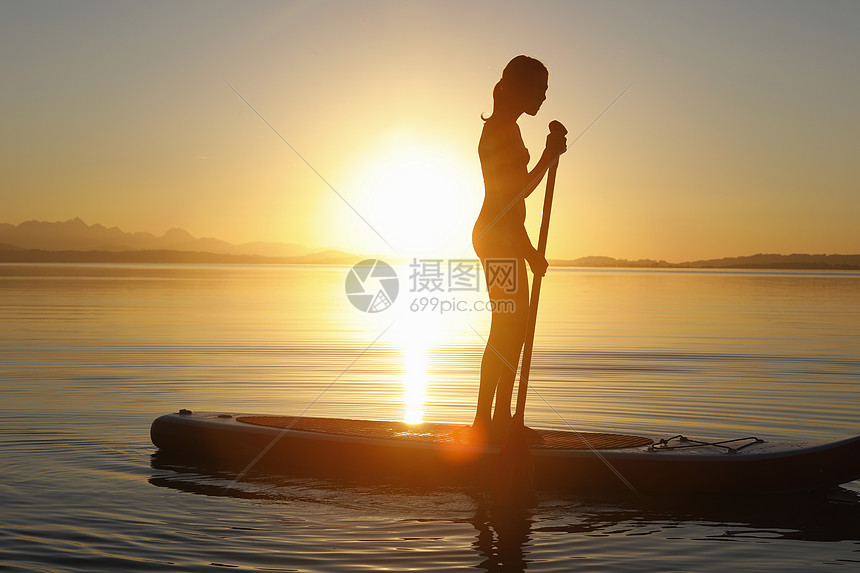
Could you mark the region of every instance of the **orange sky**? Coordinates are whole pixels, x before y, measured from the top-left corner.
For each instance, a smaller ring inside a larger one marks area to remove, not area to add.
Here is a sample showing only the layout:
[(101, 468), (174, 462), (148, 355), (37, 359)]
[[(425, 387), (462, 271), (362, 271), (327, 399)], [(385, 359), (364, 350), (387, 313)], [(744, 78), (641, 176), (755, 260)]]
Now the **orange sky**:
[[(238, 243), (264, 239), (386, 255), (470, 255), (469, 233), (483, 194), (476, 149), (482, 114), (491, 111), (491, 89), (508, 59), (522, 52), (542, 59), (551, 71), (548, 99), (538, 116), (519, 122), (533, 158), (538, 158), (549, 120), (561, 119), (574, 137), (630, 82), (632, 89), (562, 158), (548, 256), (565, 258), (594, 255), (676, 261), (767, 252), (860, 253), (860, 176), (856, 137), (860, 130), (859, 4), (846, 2), (540, 2), (303, 2), (4, 3), (0, 10), (0, 60), (3, 137), (0, 141), (0, 222), (72, 219), (160, 234), (172, 226)], [(229, 89), (227, 79), (363, 217), (359, 217)], [(529, 202), (530, 228), (536, 237), (540, 199), (537, 193)]]

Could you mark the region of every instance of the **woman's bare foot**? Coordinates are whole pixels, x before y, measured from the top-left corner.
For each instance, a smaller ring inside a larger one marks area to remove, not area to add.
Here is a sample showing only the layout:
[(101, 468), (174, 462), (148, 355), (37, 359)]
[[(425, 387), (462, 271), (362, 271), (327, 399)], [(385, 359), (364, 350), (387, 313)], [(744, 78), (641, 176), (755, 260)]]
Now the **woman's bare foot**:
[[(494, 419), (492, 430), (492, 438), (494, 442), (499, 443), (503, 442), (511, 428), (511, 419), (509, 418), (501, 423), (496, 423)], [(535, 445), (544, 443), (544, 439), (539, 431), (525, 426), (524, 429), (525, 436), (528, 443)]]
[(476, 418), (472, 425), (467, 428), (468, 442), (475, 444), (485, 444), (491, 442), (492, 438), (491, 424), (489, 420)]

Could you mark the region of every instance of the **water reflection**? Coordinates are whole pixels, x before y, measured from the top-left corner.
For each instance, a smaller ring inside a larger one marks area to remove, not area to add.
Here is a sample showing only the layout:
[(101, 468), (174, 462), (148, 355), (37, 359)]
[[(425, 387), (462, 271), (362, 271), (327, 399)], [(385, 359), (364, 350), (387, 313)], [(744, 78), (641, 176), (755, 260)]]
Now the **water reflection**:
[(549, 492), (540, 493), (534, 506), (511, 511), (499, 507), (483, 492), (468, 488), (418, 488), (405, 485), (282, 476), (251, 471), (238, 483), (233, 482), (234, 474), (179, 462), (173, 458), (156, 453), (151, 459), (150, 484), (198, 495), (264, 500), (285, 504), (301, 502), (371, 513), (367, 518), (375, 520), (388, 518), (399, 522), (413, 520), (438, 523), (453, 535), (456, 524), (467, 524), (473, 531), (471, 545), (479, 560), (475, 566), (484, 571), (524, 571), (529, 563), (530, 547), (567, 535), (572, 545), (584, 536), (640, 535), (677, 539), (700, 539), (704, 536), (738, 539), (795, 540), (825, 542), (860, 542), (860, 494), (840, 487), (814, 494), (774, 496), (604, 498), (600, 497), (577, 497)]
[(489, 573), (504, 572), (524, 572), (527, 567), (527, 548), (531, 542), (532, 525), (535, 521), (532, 510), (519, 508), (511, 510), (496, 506), (484, 497), (476, 497), (476, 512), (471, 522), (477, 533), (472, 546), (482, 560), (476, 567)]
[(397, 325), (392, 331), (393, 342), (399, 350), (399, 358), (402, 362), (403, 379), (402, 383), (403, 421), (412, 424), (423, 423), (428, 389), (431, 383), (429, 371), (434, 351), (450, 334), (443, 318), (415, 312), (402, 312), (397, 319)]
[(415, 329), (408, 331), (400, 343), (400, 352), (403, 362), (404, 377), (403, 382), (403, 399), (404, 410), (403, 421), (412, 424), (418, 424), (423, 422), (425, 394), (427, 383), (427, 359), (429, 340), (426, 332)]

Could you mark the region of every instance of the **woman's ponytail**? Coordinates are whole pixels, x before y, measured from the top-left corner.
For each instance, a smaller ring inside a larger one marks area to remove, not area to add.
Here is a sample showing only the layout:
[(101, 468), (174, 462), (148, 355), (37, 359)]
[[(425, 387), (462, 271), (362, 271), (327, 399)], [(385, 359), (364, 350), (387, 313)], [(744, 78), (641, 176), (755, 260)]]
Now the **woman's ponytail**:
[[(494, 113), (500, 102), (504, 97), (503, 93), (503, 89), (504, 77), (495, 84), (492, 94), (494, 103), (493, 108)], [(492, 116), (484, 117), (482, 113), (481, 118), (483, 121), (487, 121)]]

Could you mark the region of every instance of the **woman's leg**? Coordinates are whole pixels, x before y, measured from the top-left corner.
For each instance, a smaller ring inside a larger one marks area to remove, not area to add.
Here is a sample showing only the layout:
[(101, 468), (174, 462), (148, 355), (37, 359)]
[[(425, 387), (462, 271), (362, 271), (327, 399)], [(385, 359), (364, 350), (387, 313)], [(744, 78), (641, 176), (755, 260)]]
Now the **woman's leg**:
[(498, 384), (501, 362), (500, 358), (495, 350), (492, 336), (490, 336), (482, 356), (479, 388), (475, 420), (473, 426), (488, 430), (491, 420), (493, 400)]
[[(510, 333), (515, 326), (509, 307), (516, 304), (513, 290), (502, 281), (498, 281), (499, 274), (504, 258), (503, 251), (487, 250), (490, 252), (484, 252), (475, 245), (480, 255), (486, 281), (492, 312), (490, 331), (482, 357), (480, 379), (475, 419), (473, 427), (481, 430), (488, 436), (492, 413), (494, 399), (501, 375), (511, 368), (510, 361), (511, 352), (509, 343)], [(494, 251), (498, 253), (493, 259), (485, 256)], [(513, 273), (513, 268), (506, 271), (508, 276)], [(514, 363), (513, 370), (517, 369)]]
[[(479, 390), (476, 413), (475, 424), (489, 426), (493, 407), (493, 403), (500, 380), (504, 378), (508, 372), (516, 370), (516, 363), (511, 364), (511, 334), (516, 325), (513, 315), (500, 312), (494, 310), (491, 319), (490, 331), (482, 358)], [(501, 304), (502, 309), (509, 301), (493, 295), (491, 289), (491, 303), (496, 307)]]
[(503, 432), (509, 422), (513, 388), (522, 347), (528, 315), (528, 283), (524, 261), (515, 259), (517, 267), (513, 288), (509, 285), (494, 284), (491, 278), (495, 276), (487, 267), (487, 262), (484, 258), (483, 262), (492, 310), (491, 326), (487, 344), (482, 358), (480, 384), (474, 426), (486, 432), (490, 424), (493, 407), (493, 400), (495, 396), (495, 411), (492, 417), (493, 425), (499, 428), (499, 433)]
[(529, 304), (528, 278), (524, 260), (517, 260), (517, 278), (515, 292), (508, 294), (508, 306), (496, 308), (493, 318), (494, 323), (498, 317), (501, 324), (499, 339), (494, 343), (501, 352), (500, 361), (502, 365), (499, 375), (493, 419), (494, 431), (503, 436), (511, 419), (512, 395), (525, 335), (528, 318)]

